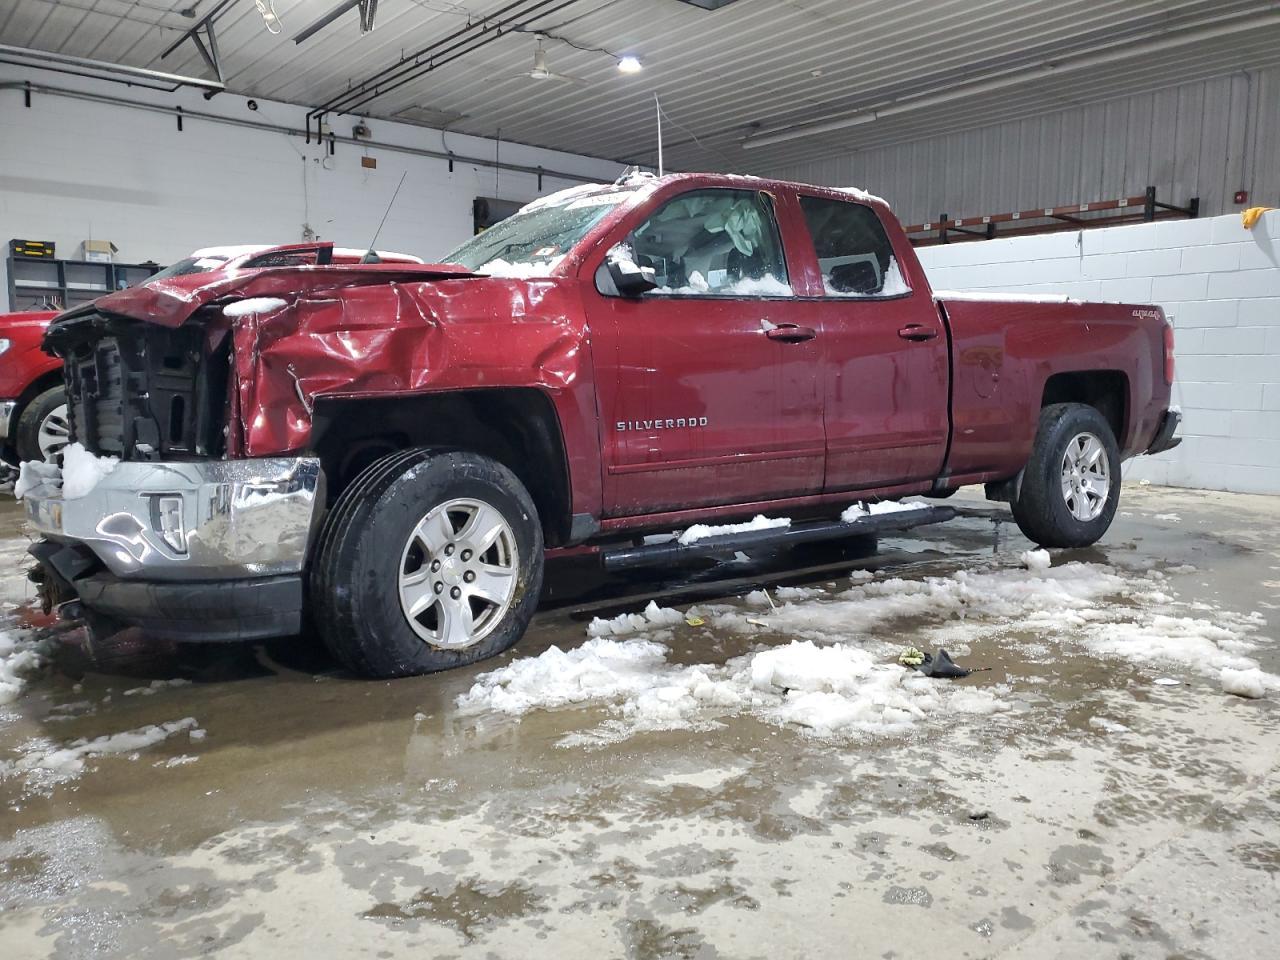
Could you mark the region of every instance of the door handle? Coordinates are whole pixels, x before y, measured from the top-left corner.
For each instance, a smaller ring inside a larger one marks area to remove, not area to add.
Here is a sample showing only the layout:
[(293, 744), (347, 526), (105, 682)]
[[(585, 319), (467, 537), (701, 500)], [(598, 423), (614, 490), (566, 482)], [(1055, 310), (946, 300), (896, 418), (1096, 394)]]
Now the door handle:
[(930, 327), (920, 324), (909, 324), (899, 329), (898, 336), (905, 340), (916, 342), (921, 342), (935, 339), (938, 335), (936, 328)]
[(769, 327), (765, 332), (766, 336), (772, 340), (793, 343), (806, 341), (814, 339), (818, 333), (812, 328), (789, 323)]

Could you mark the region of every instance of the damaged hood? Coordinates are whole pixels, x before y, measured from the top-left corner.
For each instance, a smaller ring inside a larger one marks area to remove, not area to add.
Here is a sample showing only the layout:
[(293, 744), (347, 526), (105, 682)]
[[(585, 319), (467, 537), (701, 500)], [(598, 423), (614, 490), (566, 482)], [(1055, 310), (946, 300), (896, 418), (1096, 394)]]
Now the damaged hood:
[(379, 263), (375, 264), (276, 267), (183, 275), (144, 283), (103, 296), (90, 303), (62, 313), (54, 320), (53, 327), (59, 327), (82, 318), (105, 313), (176, 328), (204, 305), (231, 296), (238, 298), (265, 297), (287, 298), (320, 290), (394, 283), (408, 283), (478, 276), (465, 267), (452, 264)]

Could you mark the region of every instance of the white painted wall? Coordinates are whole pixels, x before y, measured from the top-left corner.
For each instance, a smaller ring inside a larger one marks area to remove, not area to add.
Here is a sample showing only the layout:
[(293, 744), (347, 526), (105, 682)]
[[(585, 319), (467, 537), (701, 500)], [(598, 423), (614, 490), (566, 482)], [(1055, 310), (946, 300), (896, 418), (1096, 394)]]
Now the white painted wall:
[[(537, 175), (493, 169), (459, 162), (451, 175), (446, 162), (385, 149), (338, 144), (335, 155), (296, 136), (186, 117), (181, 133), (172, 115), (35, 93), (31, 108), (24, 107), (22, 90), (0, 88), (0, 272), (11, 238), (55, 240), (59, 257), (74, 257), (81, 241), (89, 237), (114, 241), (120, 262), (154, 260), (165, 265), (199, 247), (218, 244), (300, 242), (307, 223), (323, 238), (356, 247), (368, 244), (403, 172), (408, 174), (379, 240), (379, 247), (435, 259), (472, 234), (472, 200), (476, 195), (524, 201), (539, 195)], [(154, 94), (122, 86), (0, 66), (0, 81), (19, 80), (212, 113), (235, 119), (302, 129), (305, 108), (266, 101), (250, 112), (245, 98), (223, 94), (207, 102), (197, 93)], [(377, 141), (493, 159), (496, 142), (376, 120), (368, 122)], [(504, 162), (556, 170), (610, 182), (622, 171), (615, 163), (503, 142), (499, 153)], [(543, 194), (579, 182), (546, 176)], [(334, 132), (349, 135), (356, 118), (335, 118)], [(7, 308), (7, 279), (0, 273), (0, 307)], [(377, 169), (364, 169), (359, 158), (364, 154), (377, 158)]]
[(1184, 411), (1183, 444), (1162, 456), (1138, 458), (1127, 465), (1125, 477), (1169, 485), (1259, 493), (1280, 493), (1280, 210), (1266, 214), (1251, 231), (1243, 228), (1239, 215), (1185, 220), (920, 248), (918, 252), (935, 289), (1063, 293), (1083, 299), (1160, 304), (1172, 319), (1176, 335), (1177, 377), (1172, 398)]

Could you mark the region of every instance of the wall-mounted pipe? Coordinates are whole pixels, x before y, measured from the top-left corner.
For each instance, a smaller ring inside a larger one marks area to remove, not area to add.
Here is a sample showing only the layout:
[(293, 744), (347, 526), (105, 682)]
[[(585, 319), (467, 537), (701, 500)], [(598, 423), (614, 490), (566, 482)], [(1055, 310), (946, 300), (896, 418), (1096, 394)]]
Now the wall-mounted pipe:
[(54, 52), (0, 44), (0, 63), (44, 70), (104, 81), (136, 86), (170, 93), (184, 87), (200, 89), (210, 93), (222, 92), (226, 88), (221, 82), (72, 56)]
[[(0, 90), (15, 90), (24, 93), (40, 94), (147, 111), (183, 119), (187, 121), (198, 120), (298, 137), (304, 137), (304, 131), (299, 128), (248, 119), (240, 119), (206, 112), (147, 103), (110, 95), (37, 84), (22, 80), (0, 81)], [(538, 166), (525, 165), (449, 152), (330, 134), (325, 139), (372, 149), (376, 149), (456, 163), (463, 163), (500, 170), (527, 174), (537, 177), (546, 176), (578, 183), (596, 182), (597, 178)]]

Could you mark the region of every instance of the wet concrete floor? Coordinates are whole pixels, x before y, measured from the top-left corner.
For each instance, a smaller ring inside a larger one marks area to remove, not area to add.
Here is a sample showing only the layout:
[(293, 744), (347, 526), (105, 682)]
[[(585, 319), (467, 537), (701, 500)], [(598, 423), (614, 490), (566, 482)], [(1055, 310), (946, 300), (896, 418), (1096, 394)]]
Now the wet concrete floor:
[[(189, 649), (132, 643), (89, 650), (76, 632), (61, 637), (52, 666), (0, 714), (0, 763), (30, 750), (193, 718), (178, 734), (128, 753), (86, 758), (82, 770), (59, 781), (15, 774), (0, 778), (0, 955), (7, 957), (459, 957), (654, 958), (855, 957), (1274, 957), (1280, 887), (1280, 749), (1275, 702), (1225, 696), (1212, 680), (1178, 673), (1180, 686), (1153, 685), (1170, 667), (1101, 658), (1057, 641), (1030, 658), (1024, 630), (972, 643), (963, 661), (992, 668), (958, 683), (1013, 691), (1019, 709), (1000, 717), (946, 717), (897, 736), (823, 739), (743, 713), (692, 729), (639, 732), (606, 746), (564, 746), (566, 737), (608, 718), (604, 707), (531, 711), (523, 717), (459, 712), (455, 699), (495, 665), (584, 642), (589, 618), (642, 608), (652, 594), (665, 606), (734, 599), (761, 585), (827, 583), (857, 568), (882, 569), (907, 578), (948, 574), (1028, 549), (1015, 527), (976, 517), (884, 540), (874, 554), (863, 543), (606, 581), (582, 563), (561, 563), (549, 576), (549, 596), (526, 639), (505, 657), (460, 671), (387, 683), (354, 680), (298, 641)], [(1163, 570), (1181, 600), (1236, 614), (1261, 613), (1262, 669), (1280, 670), (1276, 612), (1280, 607), (1280, 499), (1130, 487), (1112, 531), (1098, 547), (1054, 557)], [(750, 645), (744, 638), (682, 623), (669, 641), (674, 661), (722, 662)], [(17, 509), (0, 504), (0, 563), (15, 564), (22, 548)], [(927, 617), (896, 625), (901, 643), (926, 646)], [(9, 581), (0, 600), (19, 600), (24, 588)]]

